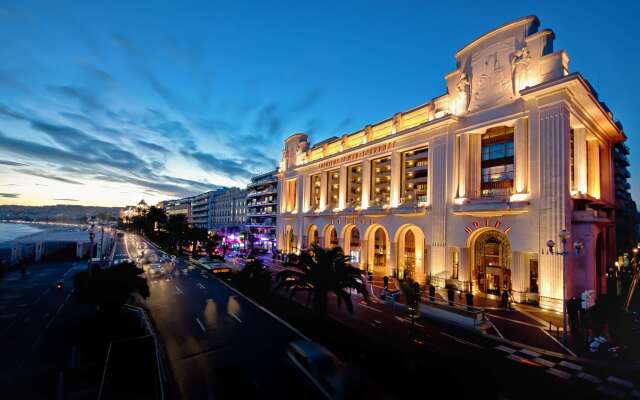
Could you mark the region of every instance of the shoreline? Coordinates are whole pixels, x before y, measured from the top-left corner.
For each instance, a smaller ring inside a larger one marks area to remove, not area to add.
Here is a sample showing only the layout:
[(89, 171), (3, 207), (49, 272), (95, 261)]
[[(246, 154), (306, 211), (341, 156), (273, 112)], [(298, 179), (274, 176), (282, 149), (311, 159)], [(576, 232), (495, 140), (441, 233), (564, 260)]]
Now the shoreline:
[(35, 232), (32, 232), (17, 236), (10, 239), (4, 240), (0, 240), (0, 246), (5, 246), (10, 243), (26, 239), (30, 237), (40, 235), (46, 232), (62, 231), (67, 230), (74, 228), (78, 230), (82, 230), (82, 225), (78, 224), (54, 223), (41, 222), (21, 221), (14, 221), (0, 220), (0, 224), (10, 224), (31, 225), (35, 229), (39, 229)]

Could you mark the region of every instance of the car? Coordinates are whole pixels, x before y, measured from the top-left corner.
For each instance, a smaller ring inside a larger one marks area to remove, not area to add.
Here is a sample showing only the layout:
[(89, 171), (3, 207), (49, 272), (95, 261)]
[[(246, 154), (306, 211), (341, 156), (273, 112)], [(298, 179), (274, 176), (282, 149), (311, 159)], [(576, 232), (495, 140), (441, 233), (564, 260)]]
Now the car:
[(312, 341), (301, 339), (289, 343), (286, 354), (289, 361), (329, 399), (340, 398), (344, 392), (346, 380), (346, 369), (345, 364), (341, 361), (326, 348)]

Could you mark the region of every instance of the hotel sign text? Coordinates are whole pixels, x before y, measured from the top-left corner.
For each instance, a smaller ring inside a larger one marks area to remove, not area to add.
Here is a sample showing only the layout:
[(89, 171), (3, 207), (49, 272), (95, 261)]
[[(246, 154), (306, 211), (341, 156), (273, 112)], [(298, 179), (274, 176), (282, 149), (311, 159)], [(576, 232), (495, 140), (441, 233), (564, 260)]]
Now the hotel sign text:
[(385, 143), (374, 146), (370, 148), (337, 158), (330, 160), (325, 161), (319, 164), (318, 168), (322, 169), (334, 166), (345, 163), (351, 162), (369, 156), (384, 152), (391, 150), (396, 147), (396, 143), (394, 140), (393, 142)]

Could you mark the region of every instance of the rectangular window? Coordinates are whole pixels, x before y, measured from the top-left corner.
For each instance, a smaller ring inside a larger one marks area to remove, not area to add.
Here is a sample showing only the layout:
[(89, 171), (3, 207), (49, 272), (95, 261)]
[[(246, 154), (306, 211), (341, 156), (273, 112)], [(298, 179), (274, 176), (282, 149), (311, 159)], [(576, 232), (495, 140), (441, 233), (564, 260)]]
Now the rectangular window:
[(427, 201), (428, 164), (428, 148), (424, 147), (419, 149), (409, 151), (402, 153), (402, 165), (403, 169), (402, 176), (402, 194), (401, 203), (421, 203)]
[(490, 129), (482, 136), (481, 181), (482, 197), (504, 197), (509, 196), (512, 192), (513, 184), (514, 162), (514, 152), (513, 127), (498, 127)]
[(310, 209), (313, 210), (318, 209), (320, 205), (321, 189), (321, 174), (316, 174), (311, 176), (310, 183), (311, 181), (310, 190)]
[(357, 207), (361, 205), (362, 176), (362, 168), (360, 164), (356, 164), (348, 167), (347, 171), (348, 171), (347, 207)]
[(295, 211), (296, 207), (297, 196), (296, 179), (291, 179), (286, 182), (286, 193), (287, 197), (285, 205), (285, 211), (290, 212)]
[(328, 171), (327, 188), (327, 199), (328, 207), (331, 209), (338, 207), (339, 203), (340, 182), (340, 171), (338, 170)]
[(381, 206), (388, 205), (390, 201), (391, 165), (391, 161), (389, 156), (371, 161), (371, 193), (370, 198), (373, 206)]

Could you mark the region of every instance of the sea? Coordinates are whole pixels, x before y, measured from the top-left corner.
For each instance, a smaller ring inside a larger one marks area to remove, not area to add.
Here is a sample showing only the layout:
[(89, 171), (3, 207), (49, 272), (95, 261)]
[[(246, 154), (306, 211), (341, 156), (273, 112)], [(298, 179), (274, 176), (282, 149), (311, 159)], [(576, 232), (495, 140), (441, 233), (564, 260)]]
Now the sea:
[(37, 225), (38, 224), (10, 223), (0, 222), (0, 243), (10, 241), (22, 237), (36, 233), (41, 232), (45, 230), (45, 228)]

